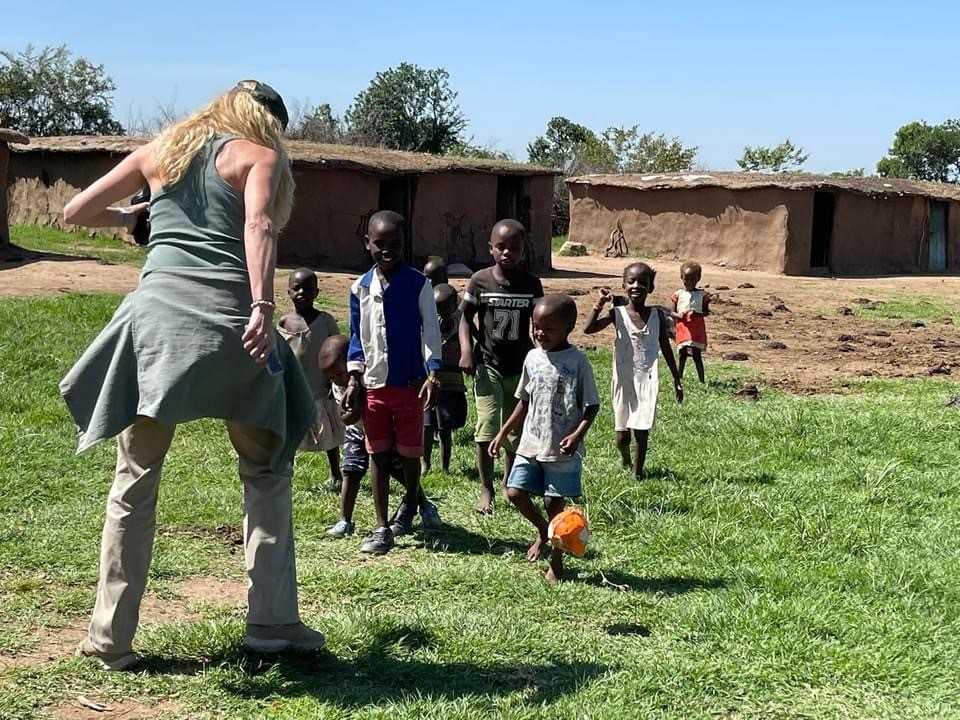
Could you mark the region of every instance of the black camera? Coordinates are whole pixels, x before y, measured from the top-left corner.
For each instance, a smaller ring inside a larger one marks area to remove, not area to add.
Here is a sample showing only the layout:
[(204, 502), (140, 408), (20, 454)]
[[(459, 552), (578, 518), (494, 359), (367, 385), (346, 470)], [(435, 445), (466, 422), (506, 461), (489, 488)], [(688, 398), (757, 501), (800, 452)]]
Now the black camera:
[[(135, 226), (132, 231), (133, 238), (137, 245), (144, 246), (148, 244), (150, 232), (149, 208), (138, 215)], [(149, 202), (151, 195), (149, 186), (145, 186), (133, 196), (129, 204), (134, 205), (145, 202)]]

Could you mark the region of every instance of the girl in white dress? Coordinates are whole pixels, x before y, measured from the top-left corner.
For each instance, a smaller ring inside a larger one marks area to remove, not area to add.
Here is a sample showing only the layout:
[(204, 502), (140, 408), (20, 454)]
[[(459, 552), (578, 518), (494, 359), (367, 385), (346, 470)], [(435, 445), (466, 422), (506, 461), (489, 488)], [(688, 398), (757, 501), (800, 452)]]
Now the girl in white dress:
[[(584, 332), (589, 335), (614, 324), (616, 332), (613, 363), (612, 394), (617, 443), (624, 467), (629, 468), (631, 464), (630, 451), (631, 431), (637, 446), (632, 465), (636, 479), (642, 479), (648, 444), (649, 431), (654, 424), (659, 385), (658, 356), (662, 353), (673, 376), (677, 401), (682, 403), (683, 393), (681, 379), (670, 343), (663, 311), (646, 305), (646, 298), (654, 289), (655, 271), (645, 263), (637, 262), (624, 267), (622, 286), (627, 294), (626, 298), (614, 298), (607, 288), (600, 288), (598, 301), (588, 317)], [(604, 313), (605, 305), (612, 300), (612, 306)]]

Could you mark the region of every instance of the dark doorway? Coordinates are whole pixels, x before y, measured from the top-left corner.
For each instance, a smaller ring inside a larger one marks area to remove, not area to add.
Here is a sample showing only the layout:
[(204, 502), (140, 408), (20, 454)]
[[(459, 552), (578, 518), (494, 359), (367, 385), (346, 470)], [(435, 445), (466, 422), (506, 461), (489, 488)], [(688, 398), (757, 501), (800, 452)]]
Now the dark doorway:
[(815, 192), (813, 213), (810, 264), (811, 268), (830, 267), (830, 253), (833, 225), (834, 221), (835, 197), (833, 193), (827, 192)]
[(412, 262), (413, 254), (413, 249), (412, 245), (413, 233), (412, 221), (416, 189), (416, 177), (393, 177), (381, 179), (379, 186), (378, 209), (395, 211), (403, 216), (405, 221), (405, 230), (404, 261), (408, 263)]
[(497, 204), (496, 221), (507, 218), (520, 220), (521, 200), (524, 194), (523, 177), (500, 175), (497, 179)]
[(947, 268), (947, 238), (948, 204), (944, 202), (935, 202), (931, 201), (929, 211), (929, 245), (928, 268), (929, 272), (945, 272)]

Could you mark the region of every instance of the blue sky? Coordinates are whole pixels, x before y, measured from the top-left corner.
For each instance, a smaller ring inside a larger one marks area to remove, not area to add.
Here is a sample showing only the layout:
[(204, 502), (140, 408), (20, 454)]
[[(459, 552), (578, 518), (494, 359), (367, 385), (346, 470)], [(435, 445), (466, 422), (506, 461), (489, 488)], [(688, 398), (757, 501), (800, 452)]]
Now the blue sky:
[(103, 65), (116, 81), (115, 116), (122, 122), (141, 111), (148, 115), (160, 104), (192, 109), (242, 78), (255, 77), (274, 84), (288, 101), (329, 102), (341, 113), (377, 71), (404, 61), (448, 69), (475, 143), (495, 145), (525, 160), (527, 143), (543, 131), (550, 117), (562, 114), (599, 132), (611, 125), (631, 125), (676, 136), (700, 148), (699, 165), (714, 169), (731, 169), (745, 144), (775, 144), (787, 136), (811, 153), (806, 169), (819, 172), (864, 167), (871, 171), (902, 124), (919, 119), (935, 122), (960, 115), (960, 87), (956, 41), (960, 4), (957, 0), (795, 2), (641, 2), (455, 2), (305, 2), (301, 0), (266, 2), (182, 0), (37, 2), (22, 3), (0, 23), (0, 49), (66, 44), (76, 53)]

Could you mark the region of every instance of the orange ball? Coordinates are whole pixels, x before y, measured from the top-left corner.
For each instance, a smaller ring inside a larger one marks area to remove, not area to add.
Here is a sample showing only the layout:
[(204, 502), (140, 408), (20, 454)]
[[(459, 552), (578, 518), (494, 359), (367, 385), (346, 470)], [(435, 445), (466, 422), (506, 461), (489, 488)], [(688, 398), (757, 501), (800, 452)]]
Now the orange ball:
[(580, 557), (585, 554), (590, 535), (589, 526), (586, 518), (578, 508), (573, 507), (564, 510), (557, 514), (550, 522), (548, 528), (548, 539), (553, 547)]

